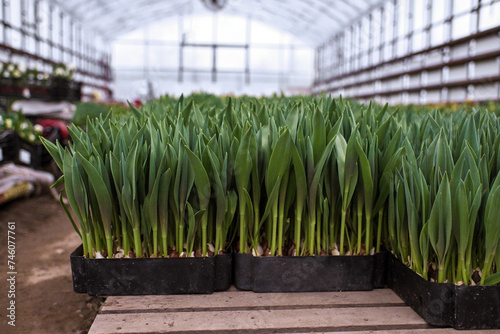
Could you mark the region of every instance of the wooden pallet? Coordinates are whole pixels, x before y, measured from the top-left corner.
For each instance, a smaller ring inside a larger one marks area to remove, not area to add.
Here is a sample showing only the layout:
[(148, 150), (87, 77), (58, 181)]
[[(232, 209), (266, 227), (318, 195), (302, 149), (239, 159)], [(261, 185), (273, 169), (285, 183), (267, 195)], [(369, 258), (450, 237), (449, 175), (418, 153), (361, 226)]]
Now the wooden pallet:
[[(119, 333), (187, 333), (217, 334), (248, 333), (252, 334), (271, 333), (342, 333), (359, 334), (363, 333), (392, 334), (426, 333), (439, 334), (456, 332), (462, 334), (472, 332), (449, 329), (432, 328), (424, 321), (396, 295), (390, 289), (381, 289), (365, 292), (280, 293), (270, 293), (262, 294), (240, 291), (232, 288), (228, 291), (215, 293), (211, 295), (130, 296), (126, 297), (109, 297), (98, 314), (88, 334)], [(483, 331), (481, 333), (489, 332), (493, 333), (498, 331)]]

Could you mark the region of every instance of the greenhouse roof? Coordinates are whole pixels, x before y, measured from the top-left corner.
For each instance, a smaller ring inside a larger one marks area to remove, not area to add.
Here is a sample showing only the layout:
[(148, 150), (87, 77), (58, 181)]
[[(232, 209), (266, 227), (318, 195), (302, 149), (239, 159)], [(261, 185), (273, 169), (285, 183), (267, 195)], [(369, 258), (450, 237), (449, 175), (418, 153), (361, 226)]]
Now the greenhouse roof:
[[(217, 0), (227, 4), (220, 12), (233, 15), (248, 16), (254, 19), (296, 36), (308, 45), (316, 46), (347, 26), (382, 2), (382, 0)], [(201, 0), (112, 0), (54, 0), (71, 15), (87, 26), (99, 33), (103, 38), (110, 40), (141, 27), (145, 24), (174, 16), (182, 15), (203, 14), (209, 12)]]

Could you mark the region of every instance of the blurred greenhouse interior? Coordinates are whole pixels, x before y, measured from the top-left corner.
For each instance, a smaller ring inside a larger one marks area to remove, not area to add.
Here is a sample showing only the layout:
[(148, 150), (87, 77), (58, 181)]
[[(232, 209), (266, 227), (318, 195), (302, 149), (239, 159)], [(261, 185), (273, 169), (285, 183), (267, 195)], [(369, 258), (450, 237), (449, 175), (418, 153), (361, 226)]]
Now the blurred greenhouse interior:
[(137, 95), (149, 97), (166, 93), (177, 95), (194, 91), (203, 91), (218, 94), (230, 94), (267, 95), (275, 92), (298, 93), (308, 93), (314, 77), (314, 51), (312, 47), (293, 35), (247, 16), (221, 13), (204, 13), (201, 7), (199, 13), (174, 16), (121, 35), (112, 43), (112, 64), (115, 76), (117, 97), (124, 98)]
[[(500, 2), (496, 0), (207, 0), (132, 1), (128, 0), (1, 0), (0, 19), (0, 61), (4, 64), (19, 64), (21, 69), (33, 69), (48, 74), (52, 73), (54, 64), (75, 65), (73, 80), (82, 83), (82, 99), (125, 100), (148, 99), (166, 94), (177, 96), (194, 92), (241, 95), (302, 94), (318, 94), (323, 92), (365, 100), (388, 101), (394, 103), (424, 103), (473, 100), (499, 100), (500, 57)], [(2, 69), (4, 79), (12, 74)]]

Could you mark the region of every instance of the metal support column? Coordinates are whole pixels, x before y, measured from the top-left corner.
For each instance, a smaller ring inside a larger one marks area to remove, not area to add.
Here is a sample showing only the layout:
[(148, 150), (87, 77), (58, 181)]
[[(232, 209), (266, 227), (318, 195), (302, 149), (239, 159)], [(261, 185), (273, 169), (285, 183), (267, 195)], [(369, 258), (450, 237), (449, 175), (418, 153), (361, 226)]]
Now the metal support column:
[(217, 51), (217, 46), (214, 44), (212, 48), (212, 82), (214, 82), (214, 84), (217, 80), (217, 67), (216, 63)]
[(78, 56), (79, 54), (78, 66), (79, 68), (83, 68), (84, 64), (83, 44), (82, 29), (81, 24), (78, 24), (77, 31), (77, 45), (76, 49)]
[(391, 59), (395, 59), (397, 55), (397, 51), (398, 31), (398, 0), (394, 0), (393, 3), (393, 11), (392, 40), (391, 42), (392, 46), (392, 54)]
[[(21, 31), (27, 29), (27, 21), (26, 17), (27, 11), (27, 6), (26, 0), (21, 0), (20, 3), (20, 20), (21, 26), (20, 24)], [(26, 44), (26, 35), (25, 33), (21, 33), (21, 50), (26, 51), (27, 51)]]
[(319, 82), (323, 81), (324, 76), (323, 78), (322, 72), (323, 70), (321, 61), (323, 50), (323, 46), (321, 45), (319, 46), (318, 47), (316, 53), (316, 59), (317, 77), (317, 81)]
[(178, 82), (181, 83), (183, 82), (183, 70), (184, 72), (183, 63), (183, 54), (185, 42), (184, 25), (184, 17), (182, 14), (179, 18), (178, 23), (178, 27), (179, 35), (181, 42), (179, 46), (179, 56), (178, 77)]
[(445, 21), (446, 30), (445, 31), (445, 42), (448, 42), (452, 40), (453, 33), (452, 32), (453, 14), (453, 8), (454, 0), (447, 0), (446, 2), (447, 6), (446, 10), (447, 14)]
[(470, 33), (472, 34), (477, 33), (479, 32), (480, 16), (481, 4), (481, 0), (473, 0), (472, 3), (471, 17), (470, 26)]
[[(283, 62), (284, 56), (284, 48), (282, 44), (280, 42), (278, 52), (278, 64), (279, 62), (278, 69), (278, 86), (280, 91), (284, 91), (284, 81), (285, 83), (284, 74), (284, 66)], [(322, 55), (321, 60), (321, 64), (322, 72), (326, 71), (325, 70), (325, 61), (324, 63), (325, 56), (325, 52), (323, 52)], [(282, 40), (282, 38), (279, 39)]]
[(348, 71), (348, 69), (347, 58), (345, 54), (345, 50), (347, 46), (346, 43), (346, 33), (347, 32), (343, 31), (340, 38), (341, 41), (339, 45), (339, 55), (342, 74), (347, 73)]
[(91, 46), (92, 36), (90, 36), (87, 34), (86, 33), (85, 49), (86, 49), (85, 53), (86, 59), (85, 65), (86, 71), (91, 72), (92, 68), (91, 67), (91, 61), (92, 57), (91, 50)]
[(40, 45), (40, 24), (41, 20), (40, 15), (40, 0), (36, 0), (34, 3), (34, 13), (35, 25), (34, 29), (35, 35), (34, 41), (35, 45), (35, 54), (39, 56), (41, 54)]
[(216, 47), (217, 41), (217, 15), (214, 11), (213, 17), (212, 24), (213, 22), (212, 29), (212, 40), (214, 44), (212, 48), (212, 81), (214, 84), (217, 80), (217, 45)]
[(343, 73), (342, 70), (342, 65), (341, 52), (342, 44), (341, 35), (339, 34), (337, 34), (335, 38), (335, 49), (336, 65), (334, 71), (337, 72), (333, 75), (340, 75)]
[(382, 62), (384, 58), (384, 48), (386, 43), (385, 38), (386, 21), (384, 16), (385, 14), (384, 6), (381, 6), (380, 11), (380, 34), (378, 51), (379, 55), (378, 62)]
[(53, 49), (54, 45), (53, 26), (53, 17), (54, 7), (51, 2), (49, 5), (49, 11), (48, 16), (49, 14), (48, 31), (49, 40), (48, 43), (48, 54), (50, 59), (53, 59), (53, 55), (54, 53)]
[(357, 69), (361, 69), (362, 67), (362, 59), (364, 50), (363, 49), (363, 22), (362, 18), (359, 22), (358, 29), (358, 39), (357, 44), (358, 42), (357, 53), (358, 51), (357, 60)]
[(314, 70), (315, 76), (314, 81), (315, 83), (319, 83), (319, 72), (320, 70), (318, 64), (319, 51), (319, 47), (318, 46), (315, 50), (314, 57)]
[(432, 20), (432, 7), (433, 1), (431, 0), (427, 0), (426, 9), (426, 24), (424, 29), (426, 36), (426, 42), (424, 48), (429, 48), (431, 45), (431, 40)]
[(59, 16), (59, 39), (58, 48), (60, 51), (60, 56), (59, 60), (63, 63), (65, 62), (65, 58), (64, 41), (64, 14), (61, 10)]
[(374, 30), (373, 14), (371, 13), (369, 14), (368, 29), (368, 45), (367, 60), (367, 64), (365, 64), (369, 67), (370, 66), (374, 63), (372, 57), (373, 59), (373, 50), (374, 46), (373, 39), (374, 34), (373, 30)]
[[(330, 39), (330, 49), (331, 51), (329, 61), (330, 59), (330, 71), (328, 71), (332, 74), (329, 76), (332, 76), (336, 74), (337, 63), (336, 52), (336, 35)], [(294, 52), (295, 51), (293, 51), (292, 56)]]
[(327, 54), (327, 49), (325, 44), (322, 44), (321, 48), (320, 59), (319, 57), (320, 64), (320, 68), (321, 80), (325, 80), (326, 78), (326, 72), (327, 68), (326, 64)]
[(250, 53), (251, 33), (251, 21), (250, 16), (247, 16), (246, 25), (246, 37), (245, 58), (245, 82), (247, 85), (250, 84)]
[(354, 25), (351, 25), (350, 30), (350, 43), (351, 41), (349, 63), (350, 71), (353, 72), (355, 71), (355, 40)]
[(413, 12), (415, 4), (414, 0), (408, 0), (408, 14), (407, 12), (408, 18), (407, 39), (407, 50), (406, 54), (410, 54), (412, 52), (413, 46), (413, 29), (414, 21)]
[[(7, 6), (9, 5), (8, 0), (2, 0), (2, 17), (5, 23), (7, 20)], [(7, 31), (8, 29), (6, 25), (4, 25), (3, 28), (3, 42), (6, 44), (8, 44), (8, 35)]]
[(143, 43), (143, 58), (144, 56), (143, 63), (143, 76), (146, 81), (149, 82), (151, 78), (150, 77), (149, 59), (150, 53), (150, 47), (149, 49), (150, 42), (149, 25), (147, 25), (144, 30)]
[(290, 44), (289, 47), (289, 54), (290, 56), (288, 65), (287, 76), (287, 82), (289, 85), (290, 79), (290, 77), (293, 72), (294, 66), (293, 66), (295, 61), (294, 58), (295, 52), (295, 48), (293, 44)]
[(68, 46), (69, 54), (69, 58), (71, 63), (75, 64), (76, 58), (75, 47), (74, 42), (75, 38), (74, 33), (74, 23), (73, 19), (70, 19), (69, 24), (69, 48)]

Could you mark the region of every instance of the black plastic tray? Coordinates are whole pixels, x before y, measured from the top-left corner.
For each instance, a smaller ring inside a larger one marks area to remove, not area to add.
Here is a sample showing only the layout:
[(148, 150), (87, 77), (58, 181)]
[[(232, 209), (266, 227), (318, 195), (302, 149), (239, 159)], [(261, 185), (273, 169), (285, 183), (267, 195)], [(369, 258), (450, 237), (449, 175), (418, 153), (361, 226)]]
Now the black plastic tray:
[[(18, 148), (17, 155), (15, 160), (17, 164), (28, 166), (33, 168), (37, 168), (45, 166), (49, 164), (53, 160), (50, 154), (41, 142), (33, 143), (28, 142), (17, 136)], [(46, 138), (52, 142), (55, 142), (58, 138), (60, 141), (61, 137), (60, 130), (57, 128), (53, 128)]]
[(0, 164), (2, 164), (13, 161), (16, 159), (18, 152), (17, 136), (14, 131), (8, 130), (0, 133)]
[(20, 139), (19, 142), (19, 148), (16, 160), (17, 163), (22, 165), (29, 166), (35, 168), (44, 166), (50, 163), (52, 159), (49, 153), (41, 143), (37, 143), (33, 144)]
[(388, 259), (388, 265), (387, 282), (390, 288), (427, 322), (433, 326), (446, 327), (453, 327), (457, 329), (500, 329), (500, 286), (458, 286), (448, 283), (438, 283), (427, 281), (407, 267), (391, 254)]
[(294, 257), (290, 256), (278, 257), (255, 257), (250, 254), (242, 254), (236, 253), (234, 259), (234, 274), (235, 286), (241, 290), (251, 290), (255, 292), (291, 292), (334, 291), (349, 291), (370, 290), (374, 289), (374, 276), (376, 264), (375, 256), (314, 256)]
[(387, 264), (388, 258), (390, 253), (386, 251), (378, 253), (373, 255), (375, 263), (373, 278), (373, 282), (374, 288), (382, 288), (386, 287), (387, 275)]
[(70, 101), (80, 101), (82, 96), (81, 92), (82, 82), (78, 82), (62, 78), (52, 78), (51, 94), (52, 100), (59, 101), (65, 100)]
[(235, 287), (240, 290), (252, 291), (253, 286), (253, 254), (244, 254), (235, 252), (233, 256), (233, 274)]
[(453, 326), (454, 310), (454, 285), (449, 283), (438, 284), (426, 280), (408, 268), (391, 254), (388, 261), (387, 284), (397, 295), (426, 321), (433, 326), (446, 327)]
[(186, 258), (145, 258), (123, 259), (89, 259), (83, 257), (83, 248), (81, 244), (70, 256), (74, 291), (78, 293), (87, 293), (94, 296), (154, 295), (183, 294), (207, 294), (228, 289), (231, 283), (232, 254), (218, 255), (214, 257)]

